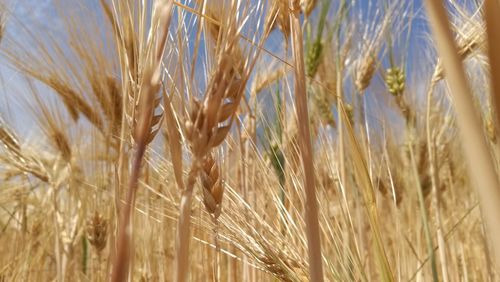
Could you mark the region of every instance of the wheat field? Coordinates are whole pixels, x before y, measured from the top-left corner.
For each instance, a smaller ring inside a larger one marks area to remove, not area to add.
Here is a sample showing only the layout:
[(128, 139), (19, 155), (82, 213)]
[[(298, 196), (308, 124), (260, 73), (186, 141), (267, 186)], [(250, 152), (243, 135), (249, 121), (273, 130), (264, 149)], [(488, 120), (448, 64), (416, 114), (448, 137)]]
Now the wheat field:
[[(498, 135), (500, 99), (500, 2), (495, 0), (337, 0), (66, 0), (30, 1), (0, 0), (0, 281), (405, 281), (500, 281), (500, 142)], [(49, 12), (41, 18), (18, 12), (20, 5), (37, 10), (42, 1)]]

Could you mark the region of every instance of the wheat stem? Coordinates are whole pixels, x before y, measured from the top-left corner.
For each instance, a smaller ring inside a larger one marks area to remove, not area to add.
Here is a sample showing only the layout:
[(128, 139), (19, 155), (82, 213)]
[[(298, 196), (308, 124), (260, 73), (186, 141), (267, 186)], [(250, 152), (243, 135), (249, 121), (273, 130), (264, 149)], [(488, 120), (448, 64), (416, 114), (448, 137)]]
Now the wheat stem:
[(139, 176), (140, 176), (140, 169), (146, 146), (145, 144), (138, 144), (135, 153), (131, 173), (129, 180), (126, 200), (120, 212), (121, 213), (117, 239), (117, 252), (114, 258), (111, 281), (115, 282), (126, 281), (126, 278), (129, 272), (130, 260), (130, 248), (132, 239), (131, 220), (133, 208), (135, 204), (135, 197), (137, 189)]
[(199, 164), (196, 160), (192, 165), (187, 180), (186, 186), (181, 195), (179, 211), (180, 211), (179, 220), (177, 225), (176, 244), (176, 262), (175, 281), (179, 282), (183, 282), (187, 281), (189, 266), (189, 247), (191, 238), (190, 235), (190, 229), (191, 207), (193, 191), (194, 185), (195, 185), (199, 169)]
[(292, 11), (290, 14), (290, 19), (292, 34), (292, 47), (295, 64), (294, 72), (295, 78), (295, 105), (299, 121), (299, 132), (300, 130), (299, 142), (301, 154), (301, 158), (305, 176), (304, 182), (306, 197), (305, 209), (306, 217), (306, 231), (308, 246), (309, 263), (310, 277), (311, 281), (315, 281), (319, 282), (324, 281), (323, 274), (320, 232), (315, 184), (315, 180), (312, 147), (310, 135), (306, 88), (306, 82), (304, 60), (303, 43), (302, 32), (299, 17), (299, 1), (291, 0), (290, 5)]

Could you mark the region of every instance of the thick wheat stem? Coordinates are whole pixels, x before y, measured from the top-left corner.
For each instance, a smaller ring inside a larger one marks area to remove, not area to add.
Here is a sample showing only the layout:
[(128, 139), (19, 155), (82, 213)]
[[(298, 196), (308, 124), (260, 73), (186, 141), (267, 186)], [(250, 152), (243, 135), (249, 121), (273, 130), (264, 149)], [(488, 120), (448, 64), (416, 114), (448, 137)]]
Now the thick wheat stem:
[(199, 167), (199, 165), (195, 162), (192, 166), (187, 180), (186, 187), (182, 192), (181, 197), (179, 210), (180, 210), (179, 220), (178, 222), (176, 238), (176, 264), (175, 281), (179, 282), (183, 282), (187, 281), (189, 266), (189, 255), (190, 233), (190, 227), (191, 207), (193, 191)]
[(306, 217), (306, 232), (308, 244), (310, 279), (312, 281), (319, 282), (323, 282), (322, 255), (321, 251), (320, 232), (314, 174), (313, 155), (308, 118), (307, 97), (305, 81), (305, 71), (303, 54), (302, 33), (299, 17), (299, 1), (290, 0), (292, 11), (290, 15), (290, 19), (292, 30), (292, 48), (295, 61), (295, 104), (299, 120), (299, 124), (300, 138), (299, 137), (302, 164), (304, 169), (304, 182), (306, 197), (305, 211)]
[(140, 170), (142, 161), (146, 148), (146, 144), (138, 144), (134, 156), (131, 173), (128, 186), (127, 197), (124, 206), (120, 209), (121, 213), (120, 218), (120, 223), (118, 227), (117, 248), (116, 256), (114, 258), (111, 282), (117, 282), (126, 281), (126, 278), (129, 272), (130, 260), (131, 250), (130, 252), (130, 247), (132, 239), (132, 229), (130, 223), (135, 202), (135, 197), (138, 184), (138, 180), (140, 176)]

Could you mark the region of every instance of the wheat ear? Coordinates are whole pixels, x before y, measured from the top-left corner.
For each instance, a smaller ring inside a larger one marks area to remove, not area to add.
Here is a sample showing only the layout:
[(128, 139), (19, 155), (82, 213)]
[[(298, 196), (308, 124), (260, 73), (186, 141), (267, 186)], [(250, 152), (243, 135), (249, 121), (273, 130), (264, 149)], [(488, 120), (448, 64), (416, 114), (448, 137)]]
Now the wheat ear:
[(192, 97), (191, 102), (190, 112), (187, 119), (184, 124), (184, 130), (186, 138), (189, 143), (193, 159), (186, 185), (182, 192), (180, 204), (180, 214), (178, 224), (176, 243), (176, 281), (186, 281), (187, 277), (189, 260), (190, 222), (192, 196), (194, 185), (206, 155), (214, 148), (218, 146), (223, 142), (229, 131), (241, 98), (243, 81), (238, 73), (234, 70), (233, 55), (236, 50), (236, 33), (232, 34), (223, 52), (215, 73), (214, 73), (203, 103)]
[(221, 209), (224, 190), (224, 185), (223, 185), (219, 166), (216, 162), (211, 154), (206, 157), (202, 167), (202, 171), (201, 175), (203, 196), (203, 200), (206, 210), (211, 216), (214, 226), (214, 242), (216, 254), (216, 261), (214, 264), (214, 276), (217, 282), (220, 280), (219, 273), (220, 258), (219, 256), (220, 248), (218, 236), (218, 231), (219, 223), (218, 219), (221, 213)]

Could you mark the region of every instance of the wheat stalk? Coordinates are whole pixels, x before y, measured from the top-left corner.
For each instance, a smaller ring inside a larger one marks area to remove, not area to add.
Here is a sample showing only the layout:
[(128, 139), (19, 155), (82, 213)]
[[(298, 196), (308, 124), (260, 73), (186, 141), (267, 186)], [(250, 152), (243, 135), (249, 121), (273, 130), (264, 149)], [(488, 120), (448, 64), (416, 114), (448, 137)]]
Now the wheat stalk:
[(113, 261), (112, 282), (125, 281), (128, 274), (131, 255), (130, 250), (132, 242), (132, 232), (130, 222), (133, 215), (136, 194), (142, 161), (148, 144), (152, 141), (159, 129), (158, 122), (159, 124), (161, 116), (155, 115), (155, 110), (161, 101), (156, 96), (161, 87), (161, 64), (166, 43), (171, 16), (171, 12), (173, 4), (173, 0), (156, 0), (153, 12), (153, 17), (148, 45), (149, 50), (145, 55), (145, 68), (143, 71), (142, 83), (138, 95), (133, 101), (136, 106), (133, 117), (132, 130), (132, 137), (135, 142), (135, 149), (125, 204), (121, 211), (117, 240), (117, 252)]
[(294, 71), (295, 105), (299, 121), (299, 143), (302, 163), (305, 175), (304, 185), (306, 196), (306, 219), (307, 227), (306, 231), (308, 243), (309, 264), (311, 281), (323, 281), (322, 257), (317, 202), (316, 195), (314, 169), (312, 149), (310, 134), (310, 129), (309, 129), (306, 86), (302, 32), (299, 20), (299, 1), (295, 0), (290, 0), (290, 20), (292, 35), (292, 47), (295, 66)]
[(491, 95), (495, 103), (495, 107), (497, 115), (497, 125), (500, 124), (500, 102), (500, 83), (498, 79), (500, 76), (500, 57), (496, 51), (500, 46), (500, 38), (498, 32), (500, 29), (500, 20), (498, 17), (498, 12), (500, 12), (500, 6), (497, 2), (489, 0), (485, 0), (484, 7), (484, 14), (485, 18), (487, 35), (488, 39), (488, 54), (490, 66), (491, 74), (491, 82), (492, 88)]

